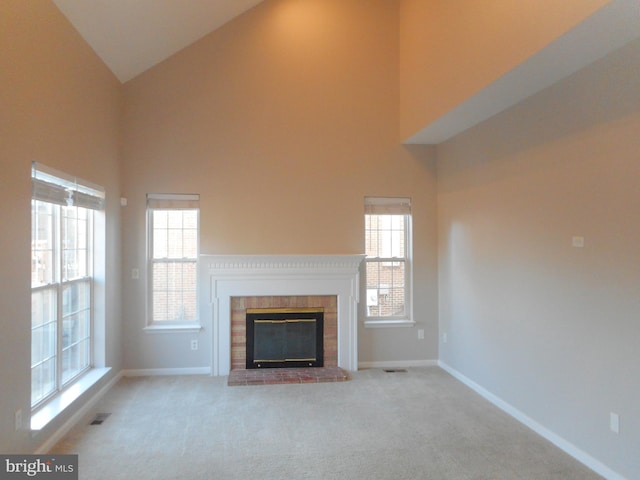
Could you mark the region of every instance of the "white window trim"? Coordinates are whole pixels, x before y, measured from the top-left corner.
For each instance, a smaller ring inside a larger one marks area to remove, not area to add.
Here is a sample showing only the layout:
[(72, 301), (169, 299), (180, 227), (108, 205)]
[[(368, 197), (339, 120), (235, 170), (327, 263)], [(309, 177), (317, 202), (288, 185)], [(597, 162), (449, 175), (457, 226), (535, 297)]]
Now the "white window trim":
[[(404, 212), (406, 229), (405, 232), (405, 247), (406, 257), (402, 260), (405, 264), (405, 314), (401, 316), (369, 316), (366, 307), (366, 266), (368, 262), (366, 256), (363, 262), (364, 267), (364, 276), (363, 289), (365, 301), (364, 310), (364, 328), (414, 327), (416, 323), (413, 317), (413, 233), (411, 206), (411, 199), (407, 197), (365, 197), (365, 213), (370, 213), (366, 210), (372, 207), (379, 207), (392, 210), (397, 206), (402, 209), (408, 208), (408, 212)], [(373, 262), (389, 262), (398, 261), (398, 258), (376, 258)]]
[(155, 322), (144, 327), (143, 330), (147, 333), (169, 333), (182, 332), (186, 333), (197, 332), (201, 331), (203, 328), (200, 322), (185, 322), (182, 324), (173, 323), (165, 325)]
[(167, 194), (152, 193), (147, 194), (146, 223), (147, 249), (146, 260), (147, 264), (146, 303), (145, 325), (143, 329), (144, 333), (187, 333), (198, 332), (203, 329), (200, 316), (199, 301), (200, 296), (199, 275), (196, 275), (196, 321), (153, 321), (153, 277), (152, 273), (154, 261), (153, 256), (152, 211), (156, 209), (166, 209), (177, 208), (179, 204), (185, 208), (197, 210), (198, 231), (197, 246), (197, 252), (195, 262), (197, 272), (200, 247), (200, 223), (199, 194)]
[(394, 319), (372, 318), (370, 317), (364, 321), (364, 326), (367, 328), (378, 328), (401, 327), (412, 327), (416, 325), (415, 321), (411, 319)]
[(75, 381), (73, 384), (53, 397), (32, 414), (30, 421), (30, 430), (34, 431), (38, 431), (43, 429), (60, 414), (73, 403), (107, 375), (112, 370), (108, 366), (101, 368), (92, 368)]
[[(104, 283), (105, 263), (104, 232), (106, 225), (104, 216), (105, 202), (105, 190), (100, 186), (57, 170), (34, 161), (32, 165), (32, 200), (48, 201), (50, 195), (53, 204), (59, 195), (59, 186), (66, 190), (67, 202), (72, 202), (94, 210), (90, 238), (90, 247), (92, 251), (92, 262), (90, 266), (91, 288), (90, 353), (89, 366), (64, 383), (58, 383), (56, 392), (43, 399), (31, 408), (30, 429), (36, 431), (42, 429), (64, 411), (72, 403), (103, 378), (111, 369), (104, 366), (104, 340), (104, 314), (105, 304), (102, 287), (97, 294), (96, 282)], [(62, 286), (65, 282), (60, 281), (58, 285)]]

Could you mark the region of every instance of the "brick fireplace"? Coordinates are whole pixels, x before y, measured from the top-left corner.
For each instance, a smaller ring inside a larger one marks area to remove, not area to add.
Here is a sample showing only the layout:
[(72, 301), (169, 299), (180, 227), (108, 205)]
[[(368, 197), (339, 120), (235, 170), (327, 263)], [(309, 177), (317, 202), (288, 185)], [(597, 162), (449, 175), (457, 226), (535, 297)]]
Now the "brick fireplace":
[(359, 267), (364, 255), (201, 255), (200, 260), (201, 285), (206, 285), (205, 299), (206, 315), (210, 315), (213, 335), (212, 352), (212, 375), (228, 375), (231, 369), (245, 369), (244, 358), (246, 350), (243, 328), (246, 308), (277, 308), (293, 306), (306, 307), (323, 307), (329, 315), (329, 327), (325, 329), (324, 343), (325, 365), (336, 366), (349, 371), (357, 371), (357, 316), (359, 296)]
[(251, 297), (232, 297), (231, 302), (231, 370), (246, 369), (246, 309), (279, 308), (301, 309), (308, 308), (322, 308), (324, 313), (323, 340), (324, 366), (337, 366), (337, 296), (287, 296)]

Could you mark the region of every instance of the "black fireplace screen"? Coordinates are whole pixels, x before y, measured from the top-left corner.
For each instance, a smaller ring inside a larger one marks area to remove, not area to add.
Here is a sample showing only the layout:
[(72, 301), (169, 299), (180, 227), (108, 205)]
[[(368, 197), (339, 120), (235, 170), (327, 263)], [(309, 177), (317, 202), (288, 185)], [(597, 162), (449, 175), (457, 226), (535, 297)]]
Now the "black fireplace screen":
[(302, 308), (298, 309), (248, 309), (246, 316), (247, 327), (246, 369), (265, 368), (302, 367), (323, 367), (323, 327), (324, 313), (322, 309), (316, 308)]

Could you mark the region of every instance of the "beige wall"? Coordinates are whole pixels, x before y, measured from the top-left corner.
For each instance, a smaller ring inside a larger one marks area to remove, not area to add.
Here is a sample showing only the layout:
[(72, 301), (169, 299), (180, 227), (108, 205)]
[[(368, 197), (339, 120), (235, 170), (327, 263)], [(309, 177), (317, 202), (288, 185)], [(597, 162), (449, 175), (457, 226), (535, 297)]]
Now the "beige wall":
[(3, 232), (0, 236), (0, 376), (0, 451), (4, 453), (23, 453), (32, 451), (52, 431), (74, 412), (73, 408), (47, 431), (34, 437), (26, 430), (14, 432), (14, 411), (21, 409), (28, 428), (30, 405), (30, 238), (31, 161), (37, 161), (102, 185), (106, 188), (107, 200), (106, 250), (108, 263), (105, 281), (97, 288), (106, 288), (107, 324), (106, 363), (116, 371), (120, 369), (121, 350), (120, 335), (119, 202), (118, 127), (120, 100), (119, 83), (50, 1), (3, 0), (0, 4), (0, 188)]
[[(440, 333), (447, 333), (448, 342), (439, 344), (441, 360), (591, 457), (628, 478), (637, 478), (640, 466), (637, 448), (640, 443), (640, 376), (638, 296), (640, 273), (640, 201), (638, 153), (640, 149), (640, 41), (635, 42), (511, 109), (438, 146), (440, 297)], [(620, 435), (609, 432), (609, 412), (620, 414)], [(572, 248), (572, 237), (584, 236), (584, 248)]]
[[(129, 201), (124, 220), (124, 269), (145, 267), (145, 194), (149, 192), (192, 192), (201, 194), (201, 252), (208, 254), (361, 254), (364, 249), (364, 195), (411, 196), (414, 208), (415, 276), (415, 318), (426, 331), (427, 340), (418, 341), (416, 329), (361, 330), (361, 360), (424, 360), (437, 358), (435, 226), (435, 175), (432, 149), (404, 147), (397, 142), (398, 102), (398, 20), (396, 3), (383, 0), (349, 1), (337, 0), (267, 1), (124, 86), (123, 190)], [(187, 335), (143, 335), (145, 274), (140, 281), (127, 280), (125, 298), (128, 347), (126, 365), (131, 368), (208, 366), (211, 331), (201, 333), (201, 352), (190, 352)]]
[[(0, 237), (0, 385), (7, 386), (0, 396), (0, 452), (29, 452), (78, 409), (73, 409), (38, 437), (13, 429), (15, 410), (29, 411), (29, 243), (30, 164), (33, 159), (107, 187), (106, 363), (118, 371), (122, 368), (188, 368), (209, 366), (211, 330), (199, 334), (201, 349), (191, 353), (188, 334), (144, 334), (145, 296), (145, 194), (149, 192), (201, 193), (202, 253), (361, 253), (363, 249), (363, 199), (365, 195), (412, 196), (414, 213), (415, 328), (359, 329), (360, 361), (419, 361), (440, 359), (591, 456), (631, 479), (640, 468), (635, 456), (640, 425), (635, 399), (639, 398), (637, 296), (640, 197), (637, 189), (640, 115), (640, 46), (637, 42), (517, 106), (435, 148), (398, 145), (398, 130), (405, 138), (522, 61), (607, 1), (549, 2), (543, 13), (539, 2), (494, 2), (491, 10), (466, 2), (420, 1), (362, 0), (270, 0), (122, 87), (48, 0), (4, 0), (0, 5), (0, 183), (5, 231)], [(621, 433), (614, 436), (607, 430), (609, 411), (620, 413)], [(585, 248), (570, 248), (571, 236), (585, 236)], [(438, 344), (438, 317), (449, 342)], [(141, 268), (141, 280), (131, 280), (130, 268)], [(127, 196), (129, 205), (120, 210), (119, 195)], [(418, 341), (416, 329), (425, 328), (426, 340)]]
[(474, 0), (401, 0), (400, 5), (400, 112), (400, 139), (404, 141), (523, 62), (606, 4), (612, 0), (549, 0), (527, 1), (517, 0), (485, 2)]

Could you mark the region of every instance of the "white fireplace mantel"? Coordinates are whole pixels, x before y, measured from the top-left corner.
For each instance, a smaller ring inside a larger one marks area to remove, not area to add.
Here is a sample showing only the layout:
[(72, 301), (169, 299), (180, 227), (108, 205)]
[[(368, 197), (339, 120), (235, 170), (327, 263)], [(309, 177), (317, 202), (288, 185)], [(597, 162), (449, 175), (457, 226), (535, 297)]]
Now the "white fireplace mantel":
[(206, 285), (205, 298), (212, 321), (212, 375), (228, 375), (231, 367), (231, 298), (243, 296), (292, 296), (337, 295), (338, 366), (346, 370), (354, 371), (358, 369), (357, 350), (357, 317), (359, 297), (359, 267), (365, 255), (200, 255), (201, 284)]

